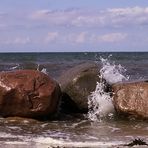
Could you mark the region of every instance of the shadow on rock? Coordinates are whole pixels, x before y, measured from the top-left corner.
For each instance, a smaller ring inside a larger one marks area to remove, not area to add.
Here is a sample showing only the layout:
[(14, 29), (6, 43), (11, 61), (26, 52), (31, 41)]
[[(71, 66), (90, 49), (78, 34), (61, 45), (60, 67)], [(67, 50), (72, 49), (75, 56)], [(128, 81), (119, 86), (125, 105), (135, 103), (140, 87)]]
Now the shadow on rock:
[[(94, 63), (85, 63), (74, 67), (70, 69), (64, 73), (62, 75), (58, 80), (59, 83), (63, 93), (64, 91), (63, 102), (67, 101), (65, 100), (69, 101), (72, 103), (72, 101), (77, 105), (77, 109), (76, 110), (84, 111), (85, 114), (88, 110), (88, 96), (94, 91), (96, 87), (96, 83), (100, 81), (99, 74), (99, 70), (98, 65), (97, 65)], [(72, 100), (70, 101), (70, 97)], [(66, 102), (65, 106), (67, 104)], [(72, 110), (73, 112), (73, 107)]]
[(89, 111), (86, 109), (80, 109), (77, 105), (70, 97), (67, 93), (62, 93), (62, 97), (60, 105), (60, 110), (59, 108), (60, 113), (70, 114), (77, 113), (86, 113)]

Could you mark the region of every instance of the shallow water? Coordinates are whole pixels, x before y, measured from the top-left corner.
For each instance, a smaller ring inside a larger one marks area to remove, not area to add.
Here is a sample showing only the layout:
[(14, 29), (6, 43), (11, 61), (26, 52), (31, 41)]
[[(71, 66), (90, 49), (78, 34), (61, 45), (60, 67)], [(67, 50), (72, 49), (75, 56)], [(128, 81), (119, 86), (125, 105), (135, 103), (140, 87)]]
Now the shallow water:
[(136, 138), (140, 138), (144, 140), (144, 141), (148, 141), (148, 129), (146, 121), (124, 120), (119, 120), (112, 119), (104, 121), (98, 122), (92, 122), (84, 118), (82, 119), (75, 118), (62, 121), (58, 120), (50, 121), (43, 122), (29, 119), (13, 118), (9, 118), (7, 119), (1, 118), (0, 123), (0, 145), (6, 148), (12, 147), (16, 147), (20, 148), (25, 147), (35, 148), (38, 147), (58, 147), (56, 146), (65, 147), (110, 147), (121, 146), (130, 142)]

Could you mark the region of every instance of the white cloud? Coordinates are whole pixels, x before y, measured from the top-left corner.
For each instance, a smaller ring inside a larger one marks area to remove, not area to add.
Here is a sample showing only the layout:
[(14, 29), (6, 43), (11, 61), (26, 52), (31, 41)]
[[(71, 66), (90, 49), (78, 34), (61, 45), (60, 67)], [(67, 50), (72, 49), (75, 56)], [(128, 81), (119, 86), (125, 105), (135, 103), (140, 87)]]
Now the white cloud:
[(125, 39), (127, 36), (127, 34), (125, 33), (111, 33), (107, 34), (104, 35), (100, 36), (99, 36), (97, 40), (103, 42), (119, 42), (125, 40)]
[(85, 32), (81, 32), (77, 33), (70, 33), (66, 35), (64, 35), (65, 37), (65, 42), (77, 43), (80, 44), (86, 42), (87, 38), (87, 33)]
[(26, 44), (30, 42), (30, 38), (28, 37), (23, 38), (19, 37), (15, 38), (12, 42), (14, 44)]
[(78, 45), (83, 44), (83, 45), (88, 44), (92, 44), (109, 43), (120, 43), (126, 39), (128, 35), (125, 33), (120, 32), (116, 32), (105, 34), (98, 35), (97, 33), (91, 32), (76, 32), (74, 33), (73, 31), (68, 33), (64, 32), (50, 31), (52, 32), (48, 32), (48, 34), (44, 36), (39, 36), (36, 38), (29, 39), (31, 38), (29, 37), (22, 36), (10, 37), (3, 37), (1, 36), (0, 40), (0, 44), (3, 45), (21, 45), (32, 44), (36, 44), (40, 43), (46, 45), (50, 43), (54, 43), (54, 42), (62, 44), (74, 45)]
[(117, 26), (132, 25), (141, 25), (148, 22), (148, 7), (143, 8), (141, 7), (133, 7), (131, 8), (124, 8), (108, 9), (106, 12), (106, 18), (108, 18), (109, 22), (113, 25)]
[(125, 16), (126, 15), (131, 16), (135, 16), (143, 14), (148, 14), (148, 7), (142, 8), (144, 7), (140, 7), (136, 6), (138, 7), (131, 7), (125, 8), (121, 8), (107, 9), (107, 12), (111, 14), (116, 14), (118, 16)]
[(58, 39), (59, 35), (59, 33), (57, 32), (48, 32), (48, 34), (46, 38), (45, 37), (45, 41), (46, 43), (54, 41), (57, 39)]
[(76, 36), (76, 40), (74, 40), (78, 43), (84, 43), (86, 40), (86, 32), (82, 32)]
[(62, 10), (40, 10), (38, 11), (33, 13), (30, 17), (31, 19), (36, 20), (41, 20), (47, 22), (49, 23), (47, 24), (56, 25), (65, 25), (71, 23), (68, 21), (72, 21), (70, 20), (75, 19), (76, 16), (77, 18), (77, 11), (75, 10), (68, 10), (70, 11), (65, 10), (61, 11)]
[(6, 45), (11, 44), (15, 44), (15, 45), (19, 44), (23, 44), (23, 45), (31, 42), (31, 39), (28, 37), (16, 37), (14, 38), (1, 38), (0, 41), (1, 44), (5, 44)]
[(62, 43), (79, 44), (92, 43), (90, 44), (95, 43), (106, 42), (111, 43), (116, 42), (120, 42), (124, 41), (127, 37), (128, 35), (126, 33), (116, 32), (105, 34), (99, 35), (94, 33), (86, 32), (79, 32), (75, 33), (71, 32), (71, 33), (53, 32), (49, 32), (46, 38), (45, 39), (45, 43), (49, 43), (54, 41)]
[(148, 7), (130, 7), (128, 8), (115, 8), (103, 10), (84, 10), (76, 9), (62, 10), (64, 11), (58, 10), (53, 11), (51, 10), (40, 10), (36, 12), (35, 12), (31, 15), (31, 19), (34, 20), (40, 20), (44, 21), (50, 25), (65, 25), (65, 26), (69, 25), (77, 27), (103, 27), (107, 26), (116, 27), (123, 27), (126, 25), (139, 25), (148, 24)]
[(84, 43), (87, 41), (87, 33), (85, 32), (79, 32), (75, 33), (71, 32), (72, 33), (57, 32), (49, 32), (47, 36), (45, 38), (44, 42), (46, 43), (50, 43), (56, 41), (56, 42), (65, 43), (75, 43), (79, 44)]
[(49, 11), (49, 10), (40, 10), (36, 12), (31, 15), (32, 18), (37, 19), (41, 19), (47, 16), (45, 15), (48, 15)]

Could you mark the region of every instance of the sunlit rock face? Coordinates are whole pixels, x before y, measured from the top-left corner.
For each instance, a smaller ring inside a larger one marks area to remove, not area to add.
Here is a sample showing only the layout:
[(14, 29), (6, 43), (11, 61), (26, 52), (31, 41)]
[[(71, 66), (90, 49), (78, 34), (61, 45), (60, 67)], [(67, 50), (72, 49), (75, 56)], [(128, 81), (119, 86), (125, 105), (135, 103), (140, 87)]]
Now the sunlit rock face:
[(17, 70), (19, 71), (5, 72), (1, 72), (0, 75), (0, 115), (4, 117), (13, 116), (25, 117), (34, 118), (46, 117), (49, 116), (55, 112), (60, 98), (61, 93), (59, 85), (51, 78), (47, 75), (41, 72), (33, 70)]
[(148, 82), (146, 81), (144, 82), (139, 82), (123, 83), (115, 84), (112, 86), (113, 92), (113, 101), (115, 108), (119, 114), (131, 115), (138, 118), (148, 118)]

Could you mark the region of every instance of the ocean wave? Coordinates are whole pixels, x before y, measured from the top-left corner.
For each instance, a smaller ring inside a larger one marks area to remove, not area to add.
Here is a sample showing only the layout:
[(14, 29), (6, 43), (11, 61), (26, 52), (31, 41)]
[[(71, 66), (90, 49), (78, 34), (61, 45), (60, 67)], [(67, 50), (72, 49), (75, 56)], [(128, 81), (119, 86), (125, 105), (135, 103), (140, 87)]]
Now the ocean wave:
[(107, 83), (111, 84), (115, 83), (129, 80), (129, 76), (125, 74), (126, 70), (123, 66), (115, 64), (114, 60), (112, 63), (109, 59), (110, 57), (110, 56), (106, 59), (105, 59), (101, 57), (100, 56), (100, 60), (102, 64), (102, 68), (100, 70), (100, 74), (99, 76), (101, 80), (100, 82), (97, 82), (95, 91), (90, 94), (92, 95), (88, 96), (88, 106), (89, 110), (88, 114), (88, 118), (93, 121), (101, 121), (102, 119), (107, 117), (112, 118), (114, 114), (114, 106), (112, 102), (112, 99), (111, 92), (106, 92), (105, 89), (105, 85), (106, 85), (104, 81), (103, 80), (104, 78)]

